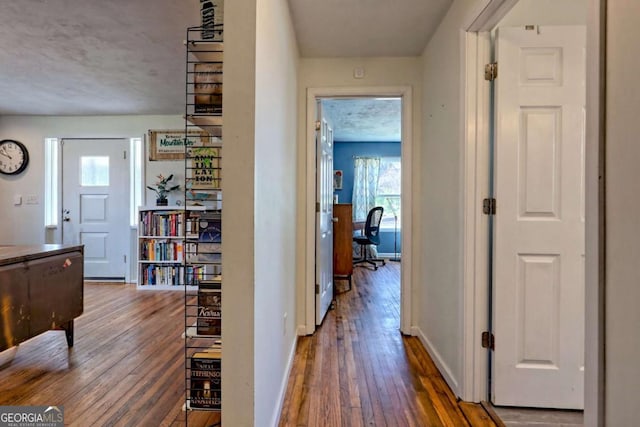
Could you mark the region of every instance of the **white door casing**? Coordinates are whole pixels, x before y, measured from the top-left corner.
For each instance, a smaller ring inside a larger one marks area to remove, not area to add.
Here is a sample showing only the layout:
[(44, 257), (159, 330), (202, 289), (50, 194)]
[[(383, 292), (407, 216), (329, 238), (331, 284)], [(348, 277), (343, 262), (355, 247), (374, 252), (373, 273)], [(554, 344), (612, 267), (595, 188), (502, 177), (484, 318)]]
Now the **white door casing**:
[(66, 244), (84, 244), (84, 273), (86, 278), (125, 279), (127, 264), (125, 257), (128, 252), (129, 240), (129, 162), (127, 154), (129, 143), (126, 139), (64, 139), (62, 144), (62, 241)]
[(497, 201), (494, 242), (493, 318), (495, 341), (493, 360), (492, 402), (499, 405), (582, 409), (583, 405), (584, 383), (584, 287), (585, 151), (585, 26), (541, 27), (499, 28), (496, 37), (496, 53), (499, 66), (496, 90), (495, 193)]
[(316, 299), (316, 324), (320, 325), (333, 299), (333, 131), (322, 112), (321, 102), (317, 101), (318, 120), (316, 129), (317, 151), (316, 157), (317, 161), (316, 202), (316, 282), (317, 286)]

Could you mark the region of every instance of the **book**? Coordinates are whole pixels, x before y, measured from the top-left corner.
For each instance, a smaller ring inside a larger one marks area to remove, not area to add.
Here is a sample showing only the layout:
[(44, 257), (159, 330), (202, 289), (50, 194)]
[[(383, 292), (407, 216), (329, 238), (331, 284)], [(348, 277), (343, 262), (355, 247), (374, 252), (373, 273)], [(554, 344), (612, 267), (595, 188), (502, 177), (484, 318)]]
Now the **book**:
[(201, 287), (198, 292), (198, 303), (197, 312), (196, 331), (198, 335), (217, 336), (221, 336), (221, 317), (222, 293), (220, 289), (214, 289), (210, 287)]
[(213, 146), (201, 146), (189, 148), (188, 155), (186, 185), (188, 193), (192, 194), (194, 199), (199, 192), (194, 190), (215, 190), (220, 189), (221, 183), (221, 177), (220, 175), (221, 167), (220, 163), (221, 159), (221, 147)]
[[(221, 215), (217, 213), (211, 214), (202, 215), (199, 220), (198, 225), (198, 241), (206, 243), (221, 243), (221, 236), (222, 232), (221, 227)], [(199, 246), (198, 250), (202, 249)]]
[(222, 91), (223, 65), (221, 61), (214, 63), (198, 63), (194, 65), (194, 109), (195, 113), (218, 114), (222, 113)]
[(218, 351), (212, 350), (194, 353), (191, 358), (190, 381), (190, 407), (195, 408), (215, 410), (221, 410), (221, 353)]

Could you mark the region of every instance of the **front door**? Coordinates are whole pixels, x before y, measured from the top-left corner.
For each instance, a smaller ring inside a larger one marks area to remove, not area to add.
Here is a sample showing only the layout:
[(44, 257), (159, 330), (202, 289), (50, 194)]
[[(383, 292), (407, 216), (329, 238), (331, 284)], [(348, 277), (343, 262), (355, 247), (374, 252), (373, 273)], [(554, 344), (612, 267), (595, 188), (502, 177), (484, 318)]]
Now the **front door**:
[(333, 299), (333, 132), (322, 112), (321, 102), (317, 101), (316, 144), (317, 148), (316, 161), (316, 284), (316, 324), (320, 325)]
[(498, 71), (496, 82), (495, 192), (496, 198), (493, 298), (495, 349), (493, 356), (493, 403), (502, 405), (581, 409), (583, 405), (584, 369), (584, 222), (585, 28), (581, 26), (499, 28), (496, 40)]
[(63, 244), (84, 244), (84, 273), (86, 279), (110, 279), (123, 280), (126, 276), (127, 257), (129, 242), (129, 179), (128, 140), (122, 139), (105, 140), (93, 139), (67, 139), (62, 141), (63, 170), (62, 177), (63, 198), (62, 209), (62, 228)]

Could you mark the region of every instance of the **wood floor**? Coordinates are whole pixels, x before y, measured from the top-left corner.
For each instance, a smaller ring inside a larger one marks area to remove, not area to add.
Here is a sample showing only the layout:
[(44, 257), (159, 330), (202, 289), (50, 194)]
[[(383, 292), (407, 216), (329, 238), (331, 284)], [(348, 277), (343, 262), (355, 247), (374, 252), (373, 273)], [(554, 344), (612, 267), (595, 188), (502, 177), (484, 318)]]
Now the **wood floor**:
[[(64, 332), (50, 331), (0, 354), (0, 405), (51, 405), (64, 406), (65, 425), (78, 426), (134, 426), (138, 427), (185, 426), (185, 414), (182, 410), (185, 389), (184, 356), (184, 344), (181, 338), (184, 326), (183, 293), (178, 291), (136, 291), (133, 285), (87, 284), (85, 286), (85, 312), (75, 323), (75, 346), (71, 349), (67, 348)], [(219, 420), (219, 414), (200, 411), (189, 412), (188, 426), (208, 426)]]
[[(76, 320), (74, 348), (68, 349), (63, 331), (48, 332), (0, 354), (0, 405), (64, 405), (66, 426), (97, 426), (176, 427), (185, 425), (185, 414), (182, 410), (184, 395), (184, 350), (181, 336), (184, 324), (183, 293), (167, 291), (153, 292), (136, 291), (133, 285), (86, 283), (85, 288), (85, 313)], [(418, 340), (399, 334), (399, 264), (389, 263), (375, 272), (357, 267), (353, 290), (338, 294), (336, 310), (330, 311), (322, 326), (314, 336), (300, 338), (281, 419), (281, 426), (494, 426), (480, 406), (458, 403)], [(219, 421), (219, 414), (201, 411), (189, 412), (188, 426), (210, 426)]]
[[(400, 264), (391, 262), (375, 271), (360, 267), (356, 268), (352, 291), (338, 292), (336, 307), (328, 313), (321, 326), (312, 337), (300, 337), (281, 415), (280, 426), (336, 427), (341, 426), (448, 426), (455, 427), (496, 425), (480, 405), (458, 402), (418, 339), (414, 337), (403, 337), (399, 331), (400, 302), (399, 293)], [(347, 282), (338, 282), (341, 291)]]

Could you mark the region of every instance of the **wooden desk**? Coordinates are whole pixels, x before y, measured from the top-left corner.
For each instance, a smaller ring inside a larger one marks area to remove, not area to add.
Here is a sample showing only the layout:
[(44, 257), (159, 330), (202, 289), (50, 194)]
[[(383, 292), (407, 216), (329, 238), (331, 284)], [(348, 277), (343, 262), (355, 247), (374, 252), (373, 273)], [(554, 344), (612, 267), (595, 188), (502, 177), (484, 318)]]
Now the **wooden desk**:
[(349, 282), (349, 290), (351, 287), (351, 279), (353, 271), (353, 263), (352, 240), (353, 235), (352, 212), (352, 204), (333, 204), (333, 217), (337, 219), (333, 224), (333, 241), (334, 245), (333, 260), (334, 278), (339, 279), (347, 279)]
[(73, 346), (73, 320), (83, 313), (83, 246), (61, 245), (36, 245), (34, 246), (8, 246), (0, 247), (0, 318), (4, 326), (0, 339), (0, 352), (51, 329), (65, 329), (68, 347)]

